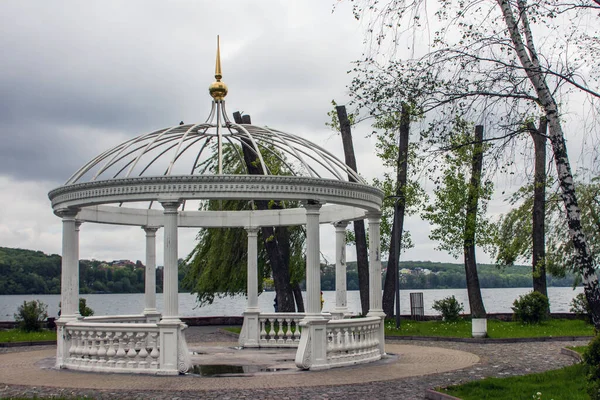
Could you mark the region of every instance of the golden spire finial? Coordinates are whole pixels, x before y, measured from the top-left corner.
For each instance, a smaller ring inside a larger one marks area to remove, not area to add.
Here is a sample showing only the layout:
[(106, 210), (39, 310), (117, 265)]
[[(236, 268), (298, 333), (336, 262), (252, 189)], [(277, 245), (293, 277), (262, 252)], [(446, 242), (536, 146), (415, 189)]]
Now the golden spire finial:
[(209, 87), (209, 92), (215, 101), (222, 101), (227, 94), (228, 90), (226, 85), (221, 81), (222, 77), (220, 57), (220, 43), (219, 36), (217, 36), (217, 49), (215, 71), (215, 77), (216, 81), (212, 83)]

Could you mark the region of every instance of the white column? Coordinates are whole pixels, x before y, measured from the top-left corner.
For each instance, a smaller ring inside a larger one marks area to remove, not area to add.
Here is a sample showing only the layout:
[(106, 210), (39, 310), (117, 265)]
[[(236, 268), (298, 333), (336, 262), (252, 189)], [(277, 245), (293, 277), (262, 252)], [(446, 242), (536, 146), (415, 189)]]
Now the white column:
[(380, 253), (380, 223), (381, 213), (377, 212), (368, 212), (366, 215), (368, 219), (369, 247), (369, 286), (370, 290), (369, 299), (369, 311), (368, 316), (384, 316), (382, 308), (381, 266)]
[(164, 307), (163, 320), (179, 321), (178, 313), (178, 209), (180, 202), (169, 201), (167, 202), (160, 202), (164, 209), (164, 274), (163, 285)]
[(79, 289), (78, 230), (77, 222), (75, 218), (79, 210), (68, 209), (58, 213), (62, 218), (63, 225), (61, 277), (61, 320), (77, 320), (80, 316), (78, 306)]
[(156, 307), (156, 233), (159, 227), (151, 227), (145, 226), (141, 228), (145, 231), (146, 245), (145, 289), (145, 307), (143, 312), (146, 316), (150, 314), (154, 315), (158, 314)]
[(242, 329), (239, 336), (239, 345), (245, 347), (259, 347), (260, 329), (259, 318), (260, 314), (260, 310), (258, 306), (258, 242), (257, 244), (258, 231), (258, 227), (246, 227), (247, 235), (247, 293), (248, 297), (247, 306), (244, 315), (244, 319)]
[(320, 316), (321, 312), (321, 307), (320, 294), (321, 290), (320, 273), (320, 240), (319, 219), (321, 204), (317, 203), (308, 203), (304, 205), (306, 212), (306, 232), (307, 238), (306, 243), (306, 288), (307, 304), (306, 313), (307, 317), (312, 316)]
[(246, 311), (259, 311), (258, 304), (258, 248), (257, 242), (258, 232), (258, 228), (253, 227), (251, 228), (246, 228), (248, 244), (247, 261), (247, 286), (248, 302)]
[(75, 220), (75, 266), (75, 270), (77, 275), (72, 282), (73, 286), (73, 290), (75, 299), (75, 308), (78, 318), (82, 318), (79, 312), (79, 308), (80, 280), (79, 274), (80, 275), (79, 265), (80, 255), (80, 243), (79, 239), (80, 235), (80, 228), (83, 222), (79, 220)]
[(347, 288), (346, 265), (346, 228), (349, 222), (345, 221), (341, 221), (333, 224), (336, 230), (336, 235), (335, 233), (336, 240), (335, 244), (336, 248), (336, 306), (332, 314), (337, 318), (343, 318), (348, 311), (347, 304)]

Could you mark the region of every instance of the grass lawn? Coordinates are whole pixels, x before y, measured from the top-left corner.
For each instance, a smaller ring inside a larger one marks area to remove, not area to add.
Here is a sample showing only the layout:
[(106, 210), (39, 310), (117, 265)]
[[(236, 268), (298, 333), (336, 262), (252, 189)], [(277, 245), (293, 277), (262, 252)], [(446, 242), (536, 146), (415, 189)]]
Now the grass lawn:
[(584, 366), (579, 364), (557, 370), (523, 376), (504, 378), (486, 378), (482, 380), (440, 390), (440, 391), (465, 400), (504, 400), (537, 399), (536, 393), (540, 392), (542, 400), (561, 400), (566, 399), (571, 400), (590, 399), (586, 392), (586, 386)]
[(224, 330), (234, 333), (239, 334), (241, 331), (241, 327), (225, 327)]
[(16, 329), (9, 330), (0, 330), (0, 343), (13, 342), (45, 341), (56, 341), (56, 331), (52, 330), (44, 330), (37, 332), (26, 332)]
[[(582, 320), (552, 319), (537, 325), (533, 324), (523, 324), (519, 322), (506, 322), (492, 319), (488, 319), (488, 337), (493, 338), (516, 338), (539, 337), (582, 336), (594, 336), (594, 331), (593, 326)], [(412, 336), (435, 337), (448, 337), (471, 338), (471, 322), (467, 320), (462, 320), (458, 322), (428, 321), (419, 321), (405, 320), (401, 321), (401, 328), (397, 331), (394, 320), (386, 320), (385, 333), (388, 336)]]

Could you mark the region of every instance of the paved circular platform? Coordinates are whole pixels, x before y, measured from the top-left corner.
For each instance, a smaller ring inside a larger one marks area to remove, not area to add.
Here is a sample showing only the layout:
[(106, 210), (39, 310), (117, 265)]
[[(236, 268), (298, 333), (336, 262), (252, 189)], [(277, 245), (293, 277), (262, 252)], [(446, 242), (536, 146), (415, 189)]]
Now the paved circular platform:
[[(58, 370), (51, 367), (55, 352), (55, 348), (0, 354), (0, 384), (11, 385), (33, 385), (37, 386), (85, 389), (170, 390), (184, 391), (190, 390), (250, 389), (267, 388), (306, 387), (321, 385), (340, 385), (372, 382), (446, 372), (470, 367), (479, 361), (479, 357), (474, 354), (459, 350), (399, 344), (386, 344), (386, 352), (393, 354), (385, 359), (375, 363), (315, 372), (290, 369), (279, 372), (259, 373), (246, 376), (220, 377), (204, 377), (192, 375), (170, 377), (156, 376), (135, 376), (134, 380), (130, 374), (105, 374)], [(213, 343), (210, 347), (214, 350), (213, 359), (223, 359), (216, 349), (222, 345), (234, 345), (230, 344)], [(246, 352), (243, 356), (250, 360), (257, 350), (242, 350), (239, 354)], [(280, 354), (287, 358), (288, 351), (283, 350)]]

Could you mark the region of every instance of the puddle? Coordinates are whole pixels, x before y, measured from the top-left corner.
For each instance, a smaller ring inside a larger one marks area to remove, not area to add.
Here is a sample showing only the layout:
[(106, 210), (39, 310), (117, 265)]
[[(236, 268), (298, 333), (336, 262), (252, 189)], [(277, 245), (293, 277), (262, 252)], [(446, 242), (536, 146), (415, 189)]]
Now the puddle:
[(210, 365), (195, 365), (190, 369), (189, 374), (207, 377), (233, 376), (261, 372), (275, 372), (289, 370), (289, 368), (266, 367), (257, 365), (238, 365), (216, 364)]

